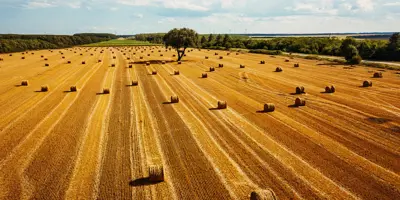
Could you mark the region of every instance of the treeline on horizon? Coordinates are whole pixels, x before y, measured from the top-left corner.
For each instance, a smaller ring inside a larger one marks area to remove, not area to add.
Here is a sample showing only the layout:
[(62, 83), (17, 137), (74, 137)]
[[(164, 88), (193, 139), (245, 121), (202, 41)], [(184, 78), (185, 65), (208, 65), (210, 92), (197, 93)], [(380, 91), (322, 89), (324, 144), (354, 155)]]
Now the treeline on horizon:
[[(351, 57), (357, 57), (357, 59), (383, 60), (386, 61), (400, 61), (400, 37), (399, 33), (394, 33), (389, 40), (371, 40), (369, 39), (359, 40), (349, 37), (345, 39), (340, 39), (336, 37), (288, 37), (265, 39), (258, 39), (243, 37), (237, 37), (227, 34), (223, 35), (219, 34), (200, 35), (198, 46), (202, 48), (211, 49), (229, 50), (235, 48), (248, 49), (255, 53), (276, 54), (280, 54), (281, 52), (298, 53), (335, 56), (344, 56), (350, 63)], [(163, 38), (165, 34), (161, 33), (154, 34), (137, 34), (135, 37), (136, 40), (145, 41), (158, 44), (163, 43)]]
[(72, 35), (30, 35), (8, 34), (0, 34), (0, 53), (20, 52), (23, 51), (30, 50), (51, 49), (66, 48), (74, 46), (100, 42), (105, 41), (116, 38), (116, 35), (112, 34), (102, 33), (80, 33)]

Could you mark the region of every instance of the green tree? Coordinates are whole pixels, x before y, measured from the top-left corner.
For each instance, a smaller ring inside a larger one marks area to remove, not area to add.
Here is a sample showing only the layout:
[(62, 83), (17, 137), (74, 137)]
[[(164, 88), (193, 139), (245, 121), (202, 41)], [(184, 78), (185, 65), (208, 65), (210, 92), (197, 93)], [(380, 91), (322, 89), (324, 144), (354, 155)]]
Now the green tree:
[(201, 39), (201, 46), (204, 46), (207, 42), (207, 40), (205, 36), (203, 35)]
[(171, 30), (164, 36), (164, 42), (167, 48), (172, 47), (177, 50), (178, 56), (178, 61), (180, 61), (184, 55), (185, 54), (185, 50), (189, 47), (197, 47), (198, 45), (198, 36), (197, 32), (193, 30), (188, 28), (184, 28), (180, 29), (175, 28)]
[(388, 50), (395, 51), (400, 51), (400, 33), (395, 33), (390, 37), (388, 46)]
[[(347, 39), (343, 40), (341, 47), (341, 52), (347, 62), (353, 62), (354, 60), (358, 60), (359, 54), (359, 53), (356, 47), (357, 43), (354, 38), (345, 38)], [(357, 63), (352, 63), (355, 64), (359, 64)], [(358, 59), (355, 59), (356, 58)]]
[(223, 39), (221, 35), (219, 33), (216, 38), (216, 41), (215, 46), (221, 46), (223, 41)]
[(225, 34), (222, 44), (222, 46), (227, 47), (225, 48), (230, 48), (231, 44), (230, 45), (231, 39), (231, 37), (227, 34)]
[(208, 38), (208, 43), (212, 44), (210, 43), (212, 43), (214, 39), (214, 35), (212, 34), (210, 34)]

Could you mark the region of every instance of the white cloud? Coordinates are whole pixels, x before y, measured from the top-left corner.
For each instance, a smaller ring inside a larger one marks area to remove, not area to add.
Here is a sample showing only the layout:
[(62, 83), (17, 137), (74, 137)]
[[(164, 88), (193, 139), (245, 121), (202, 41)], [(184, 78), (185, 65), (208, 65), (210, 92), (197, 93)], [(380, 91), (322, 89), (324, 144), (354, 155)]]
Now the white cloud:
[(372, 0), (357, 0), (357, 2), (358, 6), (362, 9), (360, 10), (366, 11), (370, 11), (374, 10), (374, 2), (373, 4)]
[[(116, 26), (120, 23), (120, 30), (127, 29), (126, 24), (133, 23), (132, 27), (138, 32), (142, 30), (156, 32), (169, 30), (171, 28), (189, 25), (200, 31), (207, 32), (213, 31), (220, 32), (226, 32), (233, 30), (243, 33), (245, 29), (256, 32), (309, 32), (316, 31), (323, 32), (337, 29), (339, 33), (341, 30), (350, 31), (356, 29), (363, 31), (380, 31), (391, 30), (397, 28), (400, 9), (400, 0), (283, 0), (279, 1), (273, 0), (0, 0), (0, 7), (27, 8), (31, 10), (38, 9), (73, 8), (75, 12), (92, 19), (88, 21), (71, 22), (71, 24), (86, 23), (84, 27), (97, 26), (105, 26), (111, 23)], [(104, 11), (118, 11), (109, 16), (105, 16)], [(57, 18), (68, 20), (71, 16), (57, 16)], [(158, 24), (158, 26), (148, 26), (148, 24)], [(47, 26), (51, 26), (43, 22), (43, 26)], [(22, 24), (16, 22), (7, 24)], [(0, 17), (7, 18), (0, 13)], [(39, 10), (37, 16), (41, 15)], [(6, 30), (11, 29), (6, 26)]]
[(164, 18), (158, 21), (158, 24), (173, 23), (177, 21), (175, 18), (174, 18), (166, 17), (168, 18)]
[(383, 6), (400, 6), (400, 2), (390, 2), (388, 3), (384, 3)]

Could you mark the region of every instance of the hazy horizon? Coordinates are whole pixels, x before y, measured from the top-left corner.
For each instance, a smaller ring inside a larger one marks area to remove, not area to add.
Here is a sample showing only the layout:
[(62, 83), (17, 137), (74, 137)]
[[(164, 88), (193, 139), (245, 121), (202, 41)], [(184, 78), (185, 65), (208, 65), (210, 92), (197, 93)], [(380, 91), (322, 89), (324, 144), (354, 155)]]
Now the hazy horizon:
[(152, 0), (145, 1), (135, 0), (92, 0), (88, 1), (80, 0), (63, 1), (59, 0), (0, 0), (1, 34), (66, 34), (98, 32), (111, 33), (119, 35), (130, 35), (140, 33), (166, 32), (174, 27), (189, 27), (203, 34), (213, 33), (252, 34), (284, 34), (341, 33), (386, 32), (397, 32), (400, 24), (400, 0), (288, 0), (284, 1), (256, 0), (241, 1), (235, 0)]

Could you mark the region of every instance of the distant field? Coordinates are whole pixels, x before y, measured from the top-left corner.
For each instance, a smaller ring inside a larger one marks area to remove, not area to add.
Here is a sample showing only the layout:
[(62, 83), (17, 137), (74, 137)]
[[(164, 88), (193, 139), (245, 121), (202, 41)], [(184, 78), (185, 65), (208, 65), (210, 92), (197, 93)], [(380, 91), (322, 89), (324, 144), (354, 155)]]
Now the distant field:
[(90, 47), (97, 47), (114, 46), (158, 46), (155, 44), (149, 43), (149, 42), (133, 40), (115, 39), (116, 40), (111, 40), (98, 43), (96, 43), (85, 45), (83, 46)]

